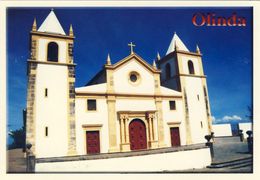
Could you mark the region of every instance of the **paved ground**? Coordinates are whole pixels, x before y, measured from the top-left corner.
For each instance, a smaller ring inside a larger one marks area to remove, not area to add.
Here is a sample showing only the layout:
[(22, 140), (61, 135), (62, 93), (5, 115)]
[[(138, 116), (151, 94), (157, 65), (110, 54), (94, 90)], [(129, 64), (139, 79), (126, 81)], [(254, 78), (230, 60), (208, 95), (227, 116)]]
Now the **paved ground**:
[[(230, 161), (238, 159), (252, 157), (252, 155), (248, 153), (247, 144), (246, 142), (240, 142), (239, 137), (226, 137), (224, 138), (215, 138), (214, 146), (214, 150), (215, 156), (213, 160), (213, 163), (218, 163)], [(25, 172), (26, 168), (25, 161), (25, 157), (24, 159), (22, 149), (16, 149), (12, 150), (9, 150), (7, 154), (8, 154), (8, 168), (7, 172), (15, 172), (13, 173), (21, 172)], [(248, 165), (240, 168), (232, 169), (228, 167), (224, 168), (216, 168), (212, 169), (208, 168), (200, 169), (195, 169), (183, 171), (178, 171), (176, 172), (193, 173), (215, 173), (213, 172), (220, 173), (248, 173), (252, 172), (252, 165)], [(175, 173), (173, 172), (164, 172), (167, 173)]]
[(7, 172), (17, 173), (20, 172), (26, 172), (26, 163), (22, 149), (14, 149), (12, 150), (8, 150), (7, 153)]
[[(248, 153), (248, 151), (247, 142), (240, 142), (240, 141), (239, 137), (224, 137), (222, 138), (215, 138), (214, 147), (214, 154), (213, 163), (218, 163), (227, 162), (239, 159), (247, 158), (252, 157), (252, 155)], [(219, 173), (223, 172), (224, 173), (250, 173), (254, 170), (252, 165), (248, 165), (240, 168), (232, 169), (230, 167), (220, 168), (215, 168), (211, 169), (209, 168), (199, 169), (195, 169), (184, 171), (185, 172), (194, 172), (211, 173), (215, 173), (213, 172)]]

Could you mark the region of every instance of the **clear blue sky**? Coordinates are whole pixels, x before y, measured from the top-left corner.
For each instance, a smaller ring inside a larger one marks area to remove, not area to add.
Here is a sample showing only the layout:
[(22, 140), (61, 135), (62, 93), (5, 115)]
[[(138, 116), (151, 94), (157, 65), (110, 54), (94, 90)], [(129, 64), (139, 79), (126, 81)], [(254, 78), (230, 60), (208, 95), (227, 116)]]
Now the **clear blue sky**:
[[(54, 8), (56, 14), (66, 33), (68, 33), (69, 25), (73, 24), (74, 33), (76, 37), (75, 41), (74, 58), (77, 64), (76, 71), (76, 87), (83, 86), (89, 80), (99, 71), (106, 60), (107, 54), (110, 53), (112, 64), (129, 55), (129, 48), (127, 44), (132, 41), (136, 44), (135, 51), (138, 54), (151, 64), (158, 51), (163, 56), (166, 52), (175, 30), (189, 50), (194, 51), (197, 43), (198, 43), (203, 54), (203, 62), (205, 74), (207, 75), (207, 80), (212, 114), (218, 122), (225, 122), (232, 120), (246, 119), (245, 115), (248, 114), (247, 106), (252, 104), (252, 12), (252, 8), (149, 8)], [(38, 28), (50, 11), (50, 8), (10, 8), (7, 12), (7, 32), (8, 42), (7, 46), (8, 82), (8, 127), (12, 130), (22, 127), (22, 109), (26, 107), (26, 90), (27, 86), (26, 65), (27, 58), (29, 57), (29, 32), (31, 29), (34, 17), (36, 17)], [(213, 12), (221, 16), (230, 16), (234, 11), (239, 16), (245, 17), (247, 21), (247, 27), (195, 27), (191, 21), (193, 14), (199, 12), (206, 13)]]

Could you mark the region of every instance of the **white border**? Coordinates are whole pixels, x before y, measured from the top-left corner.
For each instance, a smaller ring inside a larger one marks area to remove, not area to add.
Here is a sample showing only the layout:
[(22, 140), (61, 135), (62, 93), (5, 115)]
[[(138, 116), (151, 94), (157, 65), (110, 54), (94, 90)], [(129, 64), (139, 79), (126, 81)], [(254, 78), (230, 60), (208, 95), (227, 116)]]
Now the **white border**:
[[(50, 1), (2, 1), (0, 3), (0, 79), (0, 140), (1, 144), (0, 149), (0, 163), (1, 179), (9, 179), (24, 178), (28, 179), (48, 178), (52, 179), (53, 178), (71, 179), (71, 176), (84, 179), (89, 178), (97, 179), (95, 178), (131, 179), (131, 180), (137, 177), (142, 178), (156, 179), (160, 178), (167, 179), (179, 178), (200, 179), (200, 180), (212, 178), (227, 178), (239, 180), (248, 178), (252, 179), (256, 179), (259, 174), (260, 167), (259, 166), (259, 157), (258, 155), (260, 151), (259, 146), (259, 134), (257, 129), (259, 128), (259, 113), (256, 108), (260, 107), (258, 97), (260, 91), (259, 84), (260, 58), (259, 53), (260, 41), (260, 37), (259, 33), (260, 29), (259, 15), (260, 9), (260, 2), (252, 1), (226, 2), (228, 1), (202, 1), (198, 2), (190, 1), (175, 2), (169, 1), (125, 1), (123, 2), (115, 1)], [(216, 174), (218, 173), (210, 174), (166, 174), (130, 174), (126, 175), (122, 174), (70, 174), (70, 176), (67, 174), (28, 174), (24, 175), (18, 174), (6, 174), (6, 120), (6, 46), (6, 8), (9, 7), (124, 7), (128, 7), (211, 7), (209, 6), (218, 7), (231, 7), (254, 6), (254, 53), (253, 51), (254, 65), (253, 69), (254, 71), (254, 121), (254, 135), (255, 139), (254, 150), (254, 174)]]

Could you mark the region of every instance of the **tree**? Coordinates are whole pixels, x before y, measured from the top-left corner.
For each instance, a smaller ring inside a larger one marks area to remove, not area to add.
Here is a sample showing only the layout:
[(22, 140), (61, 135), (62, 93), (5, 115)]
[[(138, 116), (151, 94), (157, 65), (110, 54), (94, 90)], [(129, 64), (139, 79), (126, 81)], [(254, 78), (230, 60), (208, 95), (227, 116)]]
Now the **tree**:
[(248, 112), (249, 114), (245, 116), (252, 122), (253, 122), (253, 110), (252, 106), (248, 106), (247, 109), (248, 107)]
[(9, 149), (22, 148), (26, 147), (25, 146), (25, 129), (23, 126), (22, 128), (12, 131), (9, 132), (9, 134), (13, 140), (13, 142), (9, 147)]

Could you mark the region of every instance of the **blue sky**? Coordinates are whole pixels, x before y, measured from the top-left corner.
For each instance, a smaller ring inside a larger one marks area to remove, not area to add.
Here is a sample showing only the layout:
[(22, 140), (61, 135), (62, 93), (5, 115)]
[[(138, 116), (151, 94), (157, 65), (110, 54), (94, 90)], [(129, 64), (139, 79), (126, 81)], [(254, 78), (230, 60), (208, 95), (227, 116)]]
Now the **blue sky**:
[[(209, 95), (212, 114), (216, 122), (242, 121), (246, 120), (245, 115), (249, 114), (246, 107), (252, 104), (252, 22), (252, 8), (53, 8), (65, 32), (68, 33), (69, 25), (72, 24), (76, 38), (75, 40), (74, 59), (77, 64), (76, 69), (76, 87), (85, 85), (101, 68), (105, 62), (108, 52), (110, 55), (112, 63), (114, 63), (129, 55), (129, 47), (126, 45), (130, 42), (136, 43), (135, 52), (151, 64), (158, 51), (163, 56), (166, 52), (172, 37), (175, 31), (190, 51), (195, 51), (196, 44), (198, 44), (203, 54), (203, 59), (204, 71), (207, 76)], [(8, 85), (7, 89), (8, 95), (8, 127), (12, 130), (22, 127), (22, 109), (26, 107), (26, 90), (27, 86), (26, 67), (26, 62), (29, 55), (29, 32), (31, 29), (34, 17), (36, 17), (38, 28), (50, 11), (50, 8), (9, 8), (7, 12), (7, 51), (8, 77), (7, 81)], [(210, 26), (197, 27), (193, 25), (191, 20), (193, 15), (198, 12), (205, 13), (215, 13), (216, 15), (228, 17), (235, 13), (239, 16), (246, 17), (247, 27), (208, 27)]]

